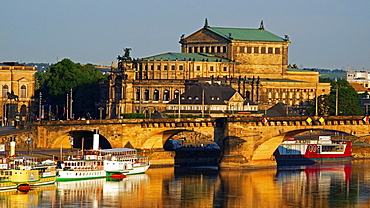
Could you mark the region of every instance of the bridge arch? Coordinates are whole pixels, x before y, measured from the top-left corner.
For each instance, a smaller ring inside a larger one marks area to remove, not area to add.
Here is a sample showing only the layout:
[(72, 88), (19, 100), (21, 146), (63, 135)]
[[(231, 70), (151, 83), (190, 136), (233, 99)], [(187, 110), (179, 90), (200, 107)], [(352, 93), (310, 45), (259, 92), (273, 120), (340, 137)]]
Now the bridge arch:
[[(82, 148), (83, 145), (85, 149), (91, 149), (93, 146), (93, 136), (94, 132), (89, 130), (70, 130), (72, 131), (67, 131), (63, 132), (63, 134), (57, 138), (54, 139), (51, 145), (51, 148)], [(112, 148), (112, 146), (108, 140), (103, 136), (99, 133), (99, 146), (103, 149), (107, 149)]]
[(152, 149), (163, 148), (163, 147), (167, 140), (168, 140), (174, 136), (182, 132), (188, 132), (192, 130), (182, 129), (173, 129), (171, 130), (166, 130), (155, 134), (145, 141), (141, 148), (142, 149)]
[[(306, 129), (300, 129), (294, 130), (277, 135), (267, 140), (258, 146), (258, 147), (254, 152), (253, 156), (251, 160), (253, 161), (270, 160), (273, 156), (274, 151), (275, 151), (282, 142), (298, 134), (309, 131), (318, 131), (337, 132), (342, 135), (346, 135), (347, 136), (352, 134), (346, 132), (328, 129), (320, 128), (316, 128), (308, 129), (310, 128)], [(308, 138), (306, 139), (310, 139), (312, 138)]]

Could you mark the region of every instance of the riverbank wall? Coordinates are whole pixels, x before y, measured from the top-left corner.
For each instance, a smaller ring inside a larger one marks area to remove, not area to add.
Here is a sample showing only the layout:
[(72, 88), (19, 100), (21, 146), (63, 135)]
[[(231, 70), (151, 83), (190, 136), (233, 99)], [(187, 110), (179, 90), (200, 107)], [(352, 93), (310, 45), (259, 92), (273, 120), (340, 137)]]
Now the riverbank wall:
[(370, 146), (366, 145), (367, 146), (352, 146), (352, 155), (354, 159), (370, 159)]

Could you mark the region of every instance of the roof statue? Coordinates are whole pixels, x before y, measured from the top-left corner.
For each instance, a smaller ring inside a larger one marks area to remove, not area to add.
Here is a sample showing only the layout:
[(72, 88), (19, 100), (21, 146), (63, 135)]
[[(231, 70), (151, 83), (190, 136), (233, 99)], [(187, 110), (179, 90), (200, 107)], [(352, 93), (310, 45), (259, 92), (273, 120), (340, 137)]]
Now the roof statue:
[(260, 25), (259, 29), (261, 30), (265, 30), (263, 21), (262, 19)]
[(132, 59), (130, 56), (130, 50), (133, 50), (130, 48), (123, 48), (124, 52), (124, 55), (122, 56), (118, 55), (117, 60), (118, 58), (119, 62), (131, 61)]
[(204, 28), (206, 28), (210, 27), (208, 23), (208, 19), (206, 17), (205, 20)]
[(289, 36), (287, 35), (286, 34), (284, 40), (289, 41)]
[(116, 67), (120, 70), (124, 70), (123, 63), (124, 62), (128, 62), (132, 60), (132, 58), (130, 56), (130, 50), (133, 50), (130, 48), (123, 48), (124, 52), (124, 55), (122, 56), (118, 55), (117, 60), (118, 58), (118, 67)]

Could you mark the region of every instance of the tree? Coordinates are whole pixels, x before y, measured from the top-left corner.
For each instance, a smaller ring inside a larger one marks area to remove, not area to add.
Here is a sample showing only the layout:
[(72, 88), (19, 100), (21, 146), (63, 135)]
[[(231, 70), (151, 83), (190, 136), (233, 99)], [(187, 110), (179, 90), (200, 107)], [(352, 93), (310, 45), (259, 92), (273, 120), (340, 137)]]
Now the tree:
[(341, 79), (336, 82), (332, 82), (331, 85), (331, 91), (329, 97), (328, 96), (329, 102), (328, 101), (329, 109), (329, 115), (335, 115), (336, 113), (336, 103), (338, 103), (338, 115), (363, 115), (363, 112), (360, 106), (360, 103), (358, 98), (359, 96), (353, 87), (344, 79)]
[[(360, 101), (359, 103), (358, 97), (360, 97), (355, 90), (346, 80), (342, 79), (338, 80), (339, 81), (334, 81), (328, 78), (320, 79), (320, 83), (321, 82), (331, 83), (331, 89), (330, 94), (318, 96), (317, 100), (318, 108), (317, 106), (318, 111), (318, 115), (328, 115), (332, 116), (336, 115), (336, 110), (339, 115), (363, 115), (363, 112), (360, 106)], [(315, 101), (311, 101), (307, 108), (307, 112), (310, 116), (315, 114)], [(338, 103), (338, 108), (335, 107)]]
[(73, 90), (73, 113), (79, 117), (84, 116), (88, 113), (92, 114), (95, 110), (95, 102), (98, 101), (99, 91), (99, 86), (98, 84), (100, 80), (107, 80), (107, 76), (102, 74), (99, 69), (90, 64), (84, 65), (77, 63), (75, 63), (68, 59), (63, 59), (63, 60), (50, 66), (45, 73), (39, 72), (36, 73), (37, 87), (38, 91), (42, 93), (43, 100), (45, 104), (54, 106), (58, 105), (61, 110), (62, 105), (66, 106), (66, 95), (70, 93), (71, 89)]

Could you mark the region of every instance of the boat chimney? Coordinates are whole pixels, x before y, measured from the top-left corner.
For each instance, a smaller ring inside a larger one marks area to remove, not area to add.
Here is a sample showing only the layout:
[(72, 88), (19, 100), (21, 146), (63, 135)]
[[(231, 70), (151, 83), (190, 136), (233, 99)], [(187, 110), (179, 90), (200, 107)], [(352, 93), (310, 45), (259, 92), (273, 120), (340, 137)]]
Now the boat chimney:
[(93, 142), (93, 150), (99, 150), (99, 131), (98, 129), (94, 129)]
[(16, 142), (15, 137), (10, 137), (10, 151), (9, 156), (11, 157), (15, 155), (15, 150)]

